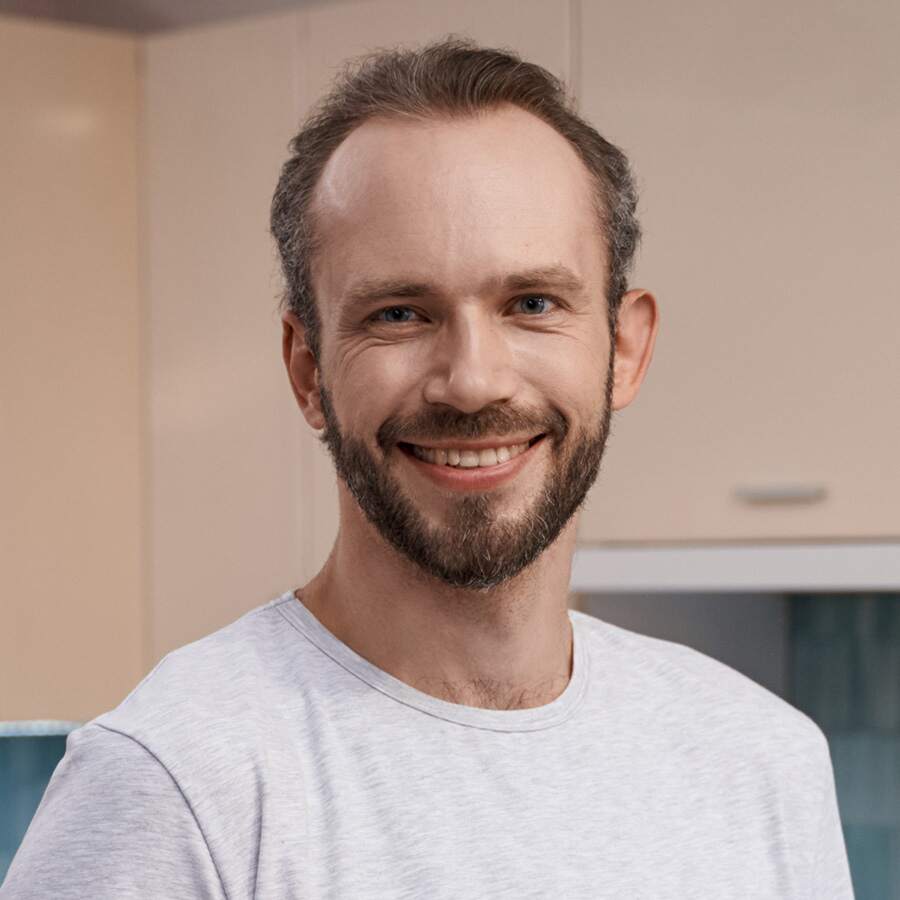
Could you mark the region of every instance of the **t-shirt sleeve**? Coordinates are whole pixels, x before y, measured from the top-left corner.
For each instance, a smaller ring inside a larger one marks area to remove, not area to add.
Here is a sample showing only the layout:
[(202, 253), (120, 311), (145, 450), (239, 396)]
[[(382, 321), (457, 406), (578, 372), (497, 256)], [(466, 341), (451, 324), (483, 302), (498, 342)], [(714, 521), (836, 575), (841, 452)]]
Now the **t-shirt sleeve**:
[(223, 887), (200, 827), (181, 791), (165, 767), (135, 739), (93, 723), (69, 734), (65, 756), (57, 767), (0, 891), (3, 900), (30, 900), (34, 898), (120, 900), (135, 898), (225, 898)]
[(827, 770), (825, 778), (825, 787), (821, 804), (817, 842), (814, 848), (808, 896), (809, 900), (854, 900), (854, 895), (836, 793), (833, 769), (827, 743), (823, 737), (824, 751)]

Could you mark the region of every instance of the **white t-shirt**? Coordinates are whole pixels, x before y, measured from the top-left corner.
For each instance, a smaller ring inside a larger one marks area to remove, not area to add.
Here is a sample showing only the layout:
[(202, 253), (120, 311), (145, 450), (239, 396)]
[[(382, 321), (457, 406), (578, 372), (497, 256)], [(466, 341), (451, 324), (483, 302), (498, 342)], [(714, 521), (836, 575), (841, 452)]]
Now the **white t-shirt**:
[(561, 898), (601, 900), (766, 898), (850, 900), (852, 892), (827, 742), (818, 727), (801, 712), (728, 667), (683, 645), (652, 639), (573, 611), (573, 674), (564, 692), (544, 707), (504, 711), (455, 705), (419, 691), (372, 665), (327, 631), (289, 592), (225, 628), (166, 656), (121, 705), (74, 732), (0, 894), (5, 898), (230, 898), (426, 898), (430, 900)]

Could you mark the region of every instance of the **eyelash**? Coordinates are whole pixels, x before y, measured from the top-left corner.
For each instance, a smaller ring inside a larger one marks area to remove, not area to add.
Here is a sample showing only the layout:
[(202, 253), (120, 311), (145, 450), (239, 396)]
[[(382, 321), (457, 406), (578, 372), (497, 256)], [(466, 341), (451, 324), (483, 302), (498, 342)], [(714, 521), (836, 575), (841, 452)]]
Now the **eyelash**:
[[(410, 306), (396, 304), (391, 306), (385, 307), (379, 310), (370, 317), (371, 321), (376, 322), (381, 322), (387, 324), (406, 324), (406, 321), (392, 323), (388, 323), (385, 319), (381, 318), (382, 315), (393, 310), (399, 309), (408, 310), (415, 312)], [(519, 303), (526, 300), (537, 299), (548, 301), (556, 308), (560, 308), (560, 301), (553, 297), (546, 294), (538, 293), (536, 294), (528, 294), (517, 297), (514, 302)], [(526, 317), (535, 318), (542, 317), (537, 314), (531, 315), (525, 313)]]

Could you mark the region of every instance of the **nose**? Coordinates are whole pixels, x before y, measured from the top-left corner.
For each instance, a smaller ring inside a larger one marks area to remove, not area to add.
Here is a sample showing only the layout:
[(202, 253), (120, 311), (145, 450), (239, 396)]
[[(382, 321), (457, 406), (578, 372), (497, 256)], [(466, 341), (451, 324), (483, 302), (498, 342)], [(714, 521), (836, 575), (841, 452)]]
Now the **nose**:
[(436, 337), (436, 344), (433, 349), (432, 364), (424, 386), (424, 400), (429, 403), (449, 405), (465, 413), (474, 413), (490, 404), (507, 401), (513, 397), (519, 383), (513, 364), (513, 354), (503, 333), (503, 325), (492, 320), (487, 311), (471, 308), (461, 311), (450, 320)]

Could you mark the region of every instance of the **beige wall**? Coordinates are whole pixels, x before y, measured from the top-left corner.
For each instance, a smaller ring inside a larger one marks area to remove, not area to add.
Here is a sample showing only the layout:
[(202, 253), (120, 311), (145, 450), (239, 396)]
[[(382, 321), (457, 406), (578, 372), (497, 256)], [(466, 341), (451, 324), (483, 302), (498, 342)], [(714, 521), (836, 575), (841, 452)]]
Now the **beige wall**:
[(136, 147), (137, 96), (136, 41), (126, 37), (0, 18), (0, 344), (0, 573), (0, 718), (89, 718), (119, 701), (141, 674), (140, 417), (138, 326)]

